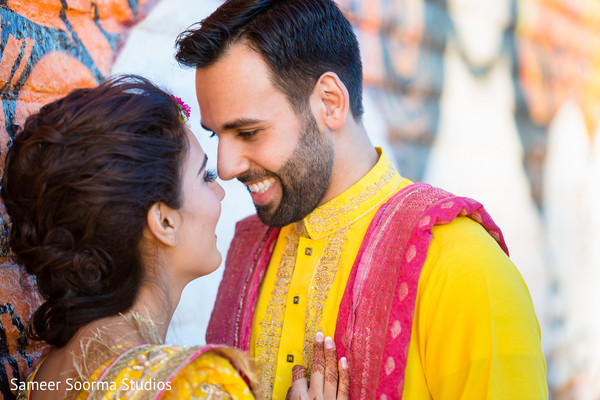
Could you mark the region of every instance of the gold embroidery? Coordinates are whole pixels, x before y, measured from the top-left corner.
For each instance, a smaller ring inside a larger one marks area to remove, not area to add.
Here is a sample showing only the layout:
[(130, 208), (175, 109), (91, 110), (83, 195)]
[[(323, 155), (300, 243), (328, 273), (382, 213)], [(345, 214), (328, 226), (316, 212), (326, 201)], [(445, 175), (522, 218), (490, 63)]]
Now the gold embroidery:
[(287, 238), (287, 242), (278, 267), (275, 284), (269, 300), (265, 317), (260, 323), (261, 328), (256, 344), (256, 349), (258, 372), (258, 383), (265, 398), (270, 398), (273, 389), (273, 385), (277, 363), (277, 358), (284, 319), (288, 290), (293, 275), (299, 242), (299, 238), (304, 226), (300, 223), (295, 223), (293, 228)]
[[(236, 317), (235, 329), (234, 340), (234, 348), (240, 348), (238, 341), (239, 339), (240, 321), (244, 308), (244, 303), (246, 296), (246, 291), (248, 287), (249, 281), (253, 273), (249, 273), (241, 291), (241, 294), (238, 306), (238, 311)], [(254, 256), (252, 264), (252, 269), (257, 268), (257, 260), (262, 251), (265, 244), (270, 233), (271, 229), (269, 229), (269, 232), (264, 236), (263, 240)]]
[(215, 400), (226, 400), (234, 398), (227, 393), (221, 390), (221, 387), (204, 383), (200, 385), (200, 390), (202, 394), (202, 397), (194, 397), (194, 399)]
[[(98, 382), (114, 382), (120, 372), (134, 359), (148, 350), (151, 345), (146, 345), (133, 348), (122, 354), (115, 362), (102, 372), (102, 376), (98, 378)], [(102, 384), (98, 384), (97, 386), (100, 390), (92, 391), (87, 397), (92, 400), (104, 398), (109, 389)]]
[(310, 375), (310, 369), (312, 365), (313, 341), (317, 332), (322, 331), (321, 323), (323, 316), (323, 312), (328, 295), (337, 273), (344, 244), (347, 236), (348, 228), (347, 227), (337, 231), (331, 235), (325, 245), (325, 250), (317, 266), (313, 275), (313, 280), (309, 289), (309, 293), (306, 311), (305, 333), (304, 340), (304, 364)]
[[(151, 378), (154, 382), (165, 383), (169, 381), (175, 372), (183, 366), (185, 361), (200, 350), (200, 347), (190, 347), (181, 349), (173, 354), (171, 350), (167, 352), (157, 349), (156, 353), (150, 354), (148, 358), (150, 362), (160, 364), (160, 369), (153, 374)], [(153, 394), (148, 393), (148, 399), (154, 399), (156, 396), (163, 388), (158, 386)], [(140, 381), (144, 381), (144, 378), (140, 378)]]
[[(397, 171), (390, 165), (378, 181), (367, 187), (358, 195), (341, 205), (342, 198), (339, 197), (317, 208), (309, 215), (305, 218), (311, 237), (319, 236), (327, 231), (330, 231), (332, 227), (339, 227), (346, 226), (353, 222), (350, 218), (350, 213), (358, 208), (368, 200), (372, 198), (387, 186), (393, 178), (398, 176)], [(379, 202), (353, 219), (355, 220), (359, 218), (374, 207), (380, 204)]]
[[(90, 399), (100, 399), (105, 398), (110, 383), (115, 381), (121, 372), (126, 368), (130, 368), (134, 371), (142, 372), (140, 376), (134, 379), (130, 375), (127, 385), (119, 385), (115, 393), (115, 398), (136, 398), (141, 400), (154, 398), (163, 387), (153, 385), (151, 390), (138, 390), (146, 381), (166, 383), (172, 375), (190, 357), (200, 349), (199, 347), (181, 348), (163, 346), (143, 345), (128, 351), (113, 364), (106, 369), (96, 385), (99, 389), (90, 393)], [(101, 381), (108, 384), (102, 386)]]

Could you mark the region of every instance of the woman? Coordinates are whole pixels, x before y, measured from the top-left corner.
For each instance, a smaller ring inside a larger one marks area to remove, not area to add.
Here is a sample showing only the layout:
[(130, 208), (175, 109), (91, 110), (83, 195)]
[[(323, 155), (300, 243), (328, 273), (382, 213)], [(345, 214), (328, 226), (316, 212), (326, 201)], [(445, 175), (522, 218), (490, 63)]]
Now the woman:
[[(45, 301), (34, 314), (30, 326), (31, 335), (51, 345), (52, 350), (25, 383), (20, 384), (20, 397), (32, 399), (93, 398), (254, 398), (249, 386), (252, 375), (248, 361), (242, 353), (223, 347), (183, 347), (163, 345), (168, 325), (185, 285), (192, 280), (215, 270), (221, 262), (214, 232), (219, 217), (224, 191), (206, 167), (207, 158), (195, 137), (186, 126), (187, 106), (141, 77), (126, 76), (110, 80), (93, 89), (80, 89), (46, 106), (28, 118), (8, 152), (2, 184), (2, 197), (11, 220), (10, 244), (20, 264), (35, 277), (38, 289)], [(296, 370), (292, 393), (303, 398), (309, 393), (334, 398), (337, 382), (322, 378), (337, 373), (334, 353), (325, 351), (312, 377), (315, 383), (308, 390), (302, 369)], [(347, 398), (346, 383), (341, 383), (339, 398)], [(315, 345), (318, 352), (327, 347), (320, 337)], [(347, 368), (345, 363), (339, 372), (347, 382)]]

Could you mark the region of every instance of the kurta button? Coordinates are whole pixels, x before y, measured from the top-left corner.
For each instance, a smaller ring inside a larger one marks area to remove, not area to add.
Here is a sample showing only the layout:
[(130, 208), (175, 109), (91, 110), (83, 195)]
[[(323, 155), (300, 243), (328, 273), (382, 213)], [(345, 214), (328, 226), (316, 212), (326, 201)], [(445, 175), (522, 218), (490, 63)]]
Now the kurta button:
[(305, 255), (311, 256), (312, 254), (312, 248), (309, 247), (305, 249)]
[(294, 362), (294, 356), (290, 354), (288, 354), (287, 357), (287, 362), (292, 363)]
[(300, 300), (300, 297), (298, 296), (294, 296), (293, 301), (294, 304), (299, 304)]

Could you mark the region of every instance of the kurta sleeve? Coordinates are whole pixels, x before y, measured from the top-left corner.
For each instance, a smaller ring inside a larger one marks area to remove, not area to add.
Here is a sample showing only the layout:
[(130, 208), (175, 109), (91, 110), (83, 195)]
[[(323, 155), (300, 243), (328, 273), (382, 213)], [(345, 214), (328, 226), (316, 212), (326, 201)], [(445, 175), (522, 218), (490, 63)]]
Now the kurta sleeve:
[(506, 255), (480, 225), (463, 216), (446, 225), (435, 226), (429, 252), (420, 277), (403, 393), (405, 399), (548, 399), (545, 361), (542, 353), (539, 327), (529, 293), (521, 275)]

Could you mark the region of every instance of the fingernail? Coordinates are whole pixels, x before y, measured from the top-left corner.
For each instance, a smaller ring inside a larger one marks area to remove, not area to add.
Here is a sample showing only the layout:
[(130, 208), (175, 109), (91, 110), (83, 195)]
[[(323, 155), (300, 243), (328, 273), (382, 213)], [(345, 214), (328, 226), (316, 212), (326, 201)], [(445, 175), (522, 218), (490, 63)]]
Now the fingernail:
[(341, 364), (342, 368), (347, 369), (348, 367), (348, 363), (346, 357), (343, 357), (339, 360), (341, 360)]
[(326, 337), (325, 340), (325, 347), (330, 349), (334, 347), (334, 343), (331, 337)]
[(322, 343), (324, 340), (324, 334), (322, 332), (318, 332), (315, 337), (315, 340), (320, 343)]

